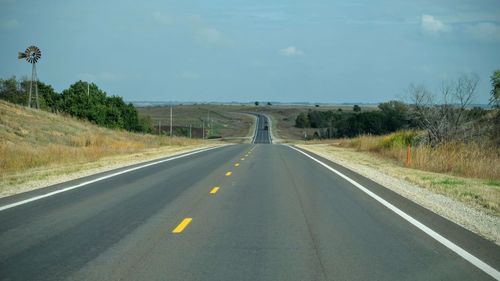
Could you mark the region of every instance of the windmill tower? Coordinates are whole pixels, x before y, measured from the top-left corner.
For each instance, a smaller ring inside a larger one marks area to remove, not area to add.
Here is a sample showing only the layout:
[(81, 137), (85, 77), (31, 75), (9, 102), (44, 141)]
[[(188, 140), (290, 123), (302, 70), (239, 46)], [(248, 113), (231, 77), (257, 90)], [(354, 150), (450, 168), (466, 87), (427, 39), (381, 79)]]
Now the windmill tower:
[(36, 69), (36, 65), (37, 61), (41, 58), (41, 52), (39, 48), (35, 46), (30, 46), (24, 51), (26, 52), (19, 52), (18, 55), (18, 59), (26, 59), (26, 61), (32, 64), (32, 77), (31, 77), (29, 93), (28, 107), (31, 107), (32, 101), (32, 96), (33, 82), (34, 84), (36, 100), (36, 108), (39, 109), (38, 86), (37, 80), (38, 81)]

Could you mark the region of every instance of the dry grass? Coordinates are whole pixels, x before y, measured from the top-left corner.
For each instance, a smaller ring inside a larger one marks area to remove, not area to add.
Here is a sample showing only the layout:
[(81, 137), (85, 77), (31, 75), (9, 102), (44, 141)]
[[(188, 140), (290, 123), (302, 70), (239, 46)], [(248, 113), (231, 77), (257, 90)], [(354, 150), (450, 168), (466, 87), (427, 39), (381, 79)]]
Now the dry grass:
[(72, 118), (30, 109), (0, 101), (0, 175), (3, 179), (9, 174), (25, 172), (33, 168), (70, 164), (92, 162), (107, 156), (131, 154), (165, 146), (184, 146), (202, 144), (200, 140), (181, 138), (171, 138), (131, 133), (126, 131), (110, 130)]
[[(468, 143), (456, 142), (452, 142), (433, 147), (426, 145), (412, 145), (411, 150), (411, 168), (440, 173), (447, 173), (458, 176), (475, 178), (496, 181), (500, 180), (500, 148), (495, 146), (488, 142), (474, 142)], [(352, 139), (337, 140), (338, 145), (354, 148), (360, 151), (368, 151), (393, 160), (400, 165), (406, 165), (407, 147), (418, 134), (411, 131), (404, 131), (382, 136), (362, 136)]]

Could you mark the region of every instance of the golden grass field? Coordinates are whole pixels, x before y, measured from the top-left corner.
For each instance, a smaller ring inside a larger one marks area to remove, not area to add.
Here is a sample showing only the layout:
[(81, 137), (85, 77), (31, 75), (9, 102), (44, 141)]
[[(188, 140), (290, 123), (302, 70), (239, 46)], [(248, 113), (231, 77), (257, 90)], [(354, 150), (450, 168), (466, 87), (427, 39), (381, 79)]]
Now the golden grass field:
[(32, 175), (41, 169), (50, 170), (67, 169), (67, 167), (74, 167), (70, 170), (78, 170), (78, 166), (112, 156), (128, 155), (162, 149), (164, 153), (166, 148), (172, 151), (177, 151), (181, 148), (194, 148), (206, 145), (213, 142), (184, 138), (159, 136), (133, 133), (121, 130), (114, 130), (103, 128), (82, 120), (27, 108), (0, 101), (0, 187), (26, 182), (32, 180)]

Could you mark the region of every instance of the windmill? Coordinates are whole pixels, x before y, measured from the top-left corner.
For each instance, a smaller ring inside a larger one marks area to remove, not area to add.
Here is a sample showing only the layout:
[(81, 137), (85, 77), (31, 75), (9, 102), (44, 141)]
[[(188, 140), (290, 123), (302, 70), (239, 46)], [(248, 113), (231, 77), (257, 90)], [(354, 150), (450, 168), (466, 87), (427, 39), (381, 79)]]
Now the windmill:
[(38, 89), (37, 78), (36, 65), (37, 61), (41, 58), (41, 52), (39, 48), (35, 46), (30, 46), (24, 51), (26, 52), (19, 52), (18, 55), (18, 59), (26, 59), (27, 62), (32, 64), (32, 75), (30, 83), (29, 96), (28, 107), (31, 107), (32, 99), (32, 94), (33, 84), (34, 82), (36, 101), (36, 108), (39, 109)]

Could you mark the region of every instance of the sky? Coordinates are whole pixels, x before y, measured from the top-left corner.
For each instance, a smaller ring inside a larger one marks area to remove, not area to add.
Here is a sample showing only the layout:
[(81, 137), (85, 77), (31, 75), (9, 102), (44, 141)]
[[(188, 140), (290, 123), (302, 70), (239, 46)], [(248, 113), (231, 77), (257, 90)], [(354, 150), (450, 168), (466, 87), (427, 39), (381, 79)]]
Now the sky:
[(480, 78), (475, 103), (487, 103), (491, 88), (489, 77), (495, 69), (500, 69), (500, 0), (340, 0), (255, 0), (249, 1), (237, 0), (81, 1), (30, 1), (0, 0), (0, 78), (31, 76), (31, 68), (28, 63), (17, 59), (17, 53), (34, 44), (42, 50), (42, 57), (37, 66), (39, 79), (60, 91), (79, 80), (95, 83), (108, 94), (123, 96), (126, 101), (245, 102), (258, 101), (329, 103), (374, 103), (403, 98), (410, 83), (425, 85), (431, 91), (438, 92), (441, 85), (465, 74), (476, 74)]

